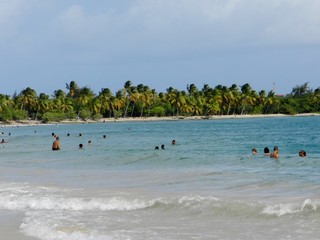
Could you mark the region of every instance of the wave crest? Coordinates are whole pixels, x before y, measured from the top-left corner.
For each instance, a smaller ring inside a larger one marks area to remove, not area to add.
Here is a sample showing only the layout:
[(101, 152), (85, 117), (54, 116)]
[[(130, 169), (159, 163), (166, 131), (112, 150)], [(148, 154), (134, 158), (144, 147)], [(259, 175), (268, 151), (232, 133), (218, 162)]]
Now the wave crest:
[(315, 211), (319, 209), (320, 205), (320, 201), (316, 200), (306, 199), (304, 202), (300, 203), (281, 203), (277, 204), (269, 205), (263, 209), (262, 213), (265, 214), (270, 215), (274, 215), (279, 217), (284, 215), (293, 214), (304, 212), (306, 212)]

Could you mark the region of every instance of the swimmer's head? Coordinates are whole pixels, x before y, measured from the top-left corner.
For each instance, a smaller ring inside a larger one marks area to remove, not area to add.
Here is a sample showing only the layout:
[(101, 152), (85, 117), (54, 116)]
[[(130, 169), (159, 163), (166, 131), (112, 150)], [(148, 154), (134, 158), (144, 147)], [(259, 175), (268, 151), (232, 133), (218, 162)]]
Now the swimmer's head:
[(306, 152), (304, 150), (300, 150), (299, 152), (299, 156), (302, 157), (306, 157)]
[(255, 154), (253, 155), (257, 154), (257, 152), (256, 148), (253, 148), (252, 150), (252, 154)]

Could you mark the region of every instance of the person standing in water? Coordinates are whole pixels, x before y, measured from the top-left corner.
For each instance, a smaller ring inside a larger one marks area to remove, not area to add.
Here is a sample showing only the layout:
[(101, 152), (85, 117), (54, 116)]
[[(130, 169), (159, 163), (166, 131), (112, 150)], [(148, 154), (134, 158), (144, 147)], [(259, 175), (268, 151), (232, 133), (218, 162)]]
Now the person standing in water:
[(60, 143), (58, 135), (52, 145), (52, 149), (53, 151), (60, 150)]

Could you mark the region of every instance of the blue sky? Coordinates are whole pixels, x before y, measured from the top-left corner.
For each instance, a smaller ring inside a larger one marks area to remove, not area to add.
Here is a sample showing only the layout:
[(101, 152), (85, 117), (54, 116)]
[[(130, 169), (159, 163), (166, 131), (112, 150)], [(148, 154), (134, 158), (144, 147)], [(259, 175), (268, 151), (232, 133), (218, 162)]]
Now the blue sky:
[(114, 92), (121, 88), (128, 79), (135, 85), (142, 83), (161, 92), (171, 86), (180, 90), (185, 90), (187, 85), (193, 83), (200, 89), (206, 84), (214, 87), (219, 84), (228, 86), (248, 83), (256, 90), (271, 90), (274, 82), (276, 93), (281, 94), (290, 93), (293, 87), (309, 82), (309, 86), (314, 89), (320, 86), (320, 0), (123, 0), (119, 1), (113, 0), (0, 0), (0, 93), (11, 95), (28, 87), (35, 89), (38, 94), (42, 92), (49, 94), (58, 89), (66, 90), (65, 84), (75, 80), (80, 87), (89, 86), (97, 94), (101, 88), (108, 87)]

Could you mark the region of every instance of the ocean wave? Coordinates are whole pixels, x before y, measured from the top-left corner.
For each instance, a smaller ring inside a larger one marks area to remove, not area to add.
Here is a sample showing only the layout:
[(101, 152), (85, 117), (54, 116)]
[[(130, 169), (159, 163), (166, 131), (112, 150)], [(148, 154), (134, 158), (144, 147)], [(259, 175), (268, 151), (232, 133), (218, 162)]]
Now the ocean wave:
[(113, 197), (109, 199), (89, 198), (88, 199), (82, 198), (68, 197), (46, 196), (38, 196), (30, 194), (26, 195), (18, 195), (11, 194), (7, 195), (0, 195), (0, 208), (10, 210), (31, 210), (29, 209), (38, 210), (60, 210), (83, 211), (97, 210), (106, 211), (110, 210), (127, 211), (141, 209), (154, 205), (154, 201), (145, 201), (137, 199), (130, 200), (119, 197)]
[(301, 213), (306, 212), (314, 212), (320, 209), (320, 200), (315, 200), (307, 199), (301, 203), (281, 203), (269, 205), (264, 208), (262, 212), (263, 214), (270, 215), (274, 215), (279, 217), (285, 215)]
[(193, 209), (206, 207), (216, 203), (219, 199), (211, 196), (189, 195), (171, 199), (157, 198), (150, 199), (136, 198), (134, 196), (126, 197), (119, 196), (107, 197), (92, 197), (88, 196), (84, 197), (80, 197), (78, 192), (64, 189), (30, 186), (26, 183), (17, 185), (13, 184), (5, 185), (0, 185), (0, 209), (9, 210), (27, 211), (32, 210), (59, 210), (82, 211), (100, 210), (101, 211), (131, 211), (149, 208), (160, 208), (177, 209), (186, 208)]

